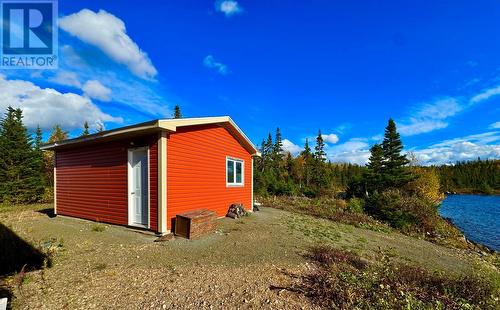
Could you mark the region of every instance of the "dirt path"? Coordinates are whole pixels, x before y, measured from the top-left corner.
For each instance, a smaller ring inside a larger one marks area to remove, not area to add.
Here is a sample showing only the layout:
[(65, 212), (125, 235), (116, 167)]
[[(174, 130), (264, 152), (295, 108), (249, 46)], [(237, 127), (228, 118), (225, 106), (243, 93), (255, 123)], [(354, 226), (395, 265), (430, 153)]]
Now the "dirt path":
[[(65, 217), (50, 218), (46, 215), (32, 210), (0, 213), (0, 221), (26, 240), (36, 245), (49, 241), (58, 245), (53, 268), (28, 273), (21, 290), (15, 289), (14, 307), (22, 309), (88, 309), (111, 308), (115, 309), (230, 308), (308, 309), (314, 307), (305, 299), (287, 291), (270, 290), (270, 285), (285, 286), (294, 280), (290, 273), (297, 274), (311, 267), (302, 255), (307, 248), (314, 244), (325, 243), (355, 251), (369, 258), (381, 249), (400, 259), (434, 268), (453, 271), (466, 271), (472, 268), (473, 260), (464, 253), (393, 233), (375, 232), (264, 207), (262, 211), (240, 220), (221, 219), (216, 233), (196, 241), (177, 239), (160, 243), (153, 242), (155, 237), (117, 226), (105, 225), (104, 231), (95, 231), (96, 223)], [(9, 284), (15, 286), (16, 278), (11, 276)]]

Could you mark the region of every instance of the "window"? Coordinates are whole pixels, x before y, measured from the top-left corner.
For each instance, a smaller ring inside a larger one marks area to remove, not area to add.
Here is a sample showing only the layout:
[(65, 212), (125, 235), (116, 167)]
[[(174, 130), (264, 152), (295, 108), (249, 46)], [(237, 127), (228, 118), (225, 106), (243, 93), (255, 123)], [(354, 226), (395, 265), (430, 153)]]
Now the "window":
[(229, 158), (227, 158), (226, 161), (226, 178), (227, 186), (242, 186), (243, 184), (243, 172), (244, 162), (241, 160)]

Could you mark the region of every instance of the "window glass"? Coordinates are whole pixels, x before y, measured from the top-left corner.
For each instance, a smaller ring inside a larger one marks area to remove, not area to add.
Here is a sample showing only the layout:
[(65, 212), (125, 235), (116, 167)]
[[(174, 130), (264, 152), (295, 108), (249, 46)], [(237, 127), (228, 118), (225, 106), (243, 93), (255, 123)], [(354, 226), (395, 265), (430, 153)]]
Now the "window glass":
[(236, 164), (236, 183), (242, 183), (242, 162), (235, 162)]
[(234, 183), (234, 161), (231, 160), (227, 160), (227, 183)]

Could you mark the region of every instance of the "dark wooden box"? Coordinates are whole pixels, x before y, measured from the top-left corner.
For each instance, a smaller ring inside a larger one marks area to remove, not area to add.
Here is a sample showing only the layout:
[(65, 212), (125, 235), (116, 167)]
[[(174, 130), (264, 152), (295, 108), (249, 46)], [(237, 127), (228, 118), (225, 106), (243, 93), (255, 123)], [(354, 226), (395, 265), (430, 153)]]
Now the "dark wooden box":
[(190, 239), (195, 239), (207, 234), (214, 232), (216, 228), (216, 221), (217, 217), (216, 212), (204, 209), (200, 209), (176, 215), (175, 228), (175, 235), (183, 237)]

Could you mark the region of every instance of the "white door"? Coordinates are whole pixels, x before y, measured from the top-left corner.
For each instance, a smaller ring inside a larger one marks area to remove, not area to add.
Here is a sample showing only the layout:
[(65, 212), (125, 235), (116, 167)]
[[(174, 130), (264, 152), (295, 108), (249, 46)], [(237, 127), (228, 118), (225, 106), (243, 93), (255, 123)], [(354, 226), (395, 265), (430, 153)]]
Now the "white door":
[(148, 227), (148, 152), (146, 148), (139, 149), (129, 150), (129, 202), (132, 206), (129, 206), (129, 224), (139, 226)]

